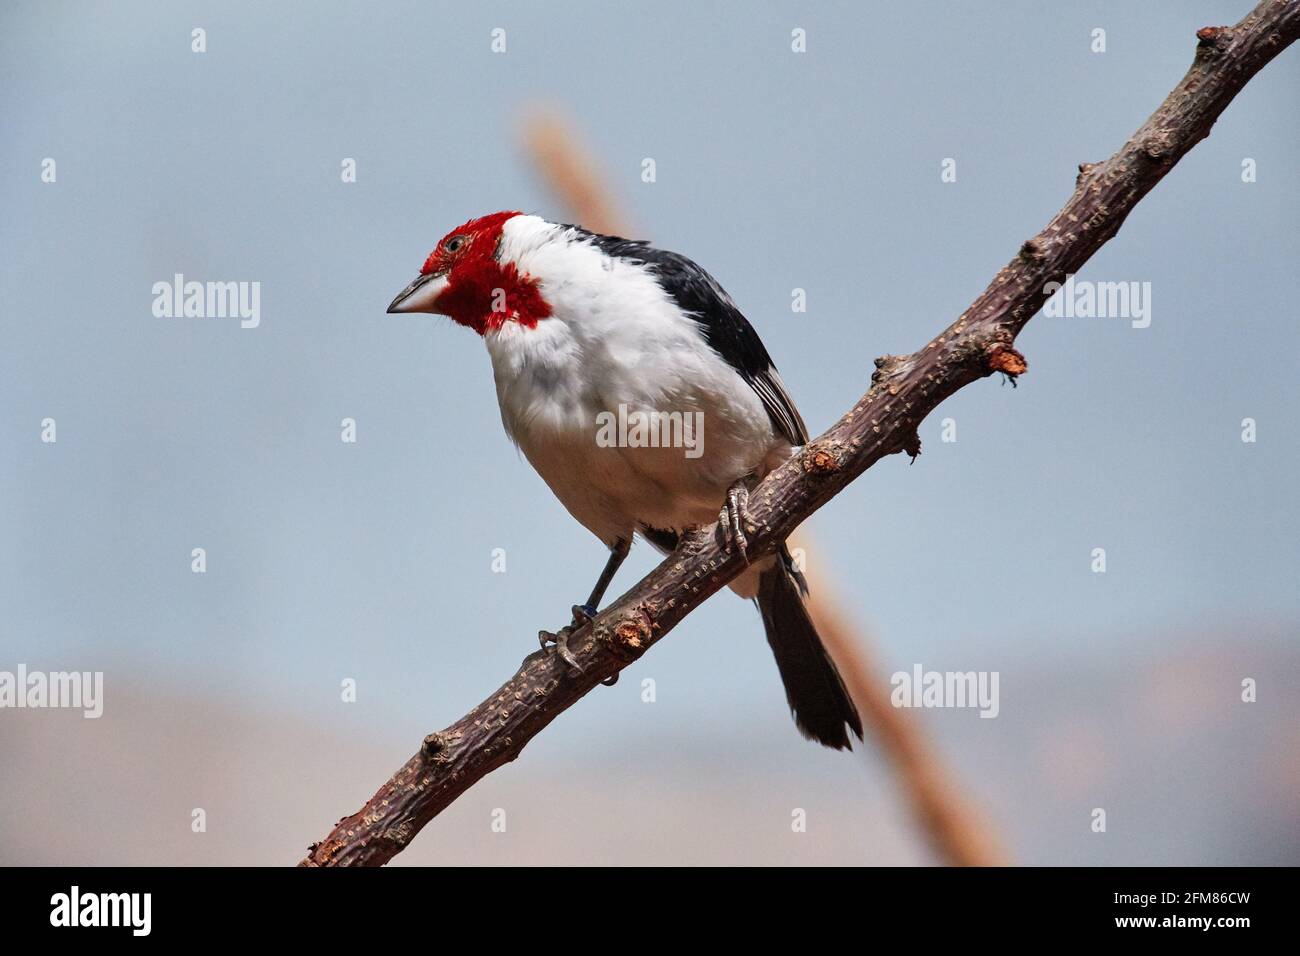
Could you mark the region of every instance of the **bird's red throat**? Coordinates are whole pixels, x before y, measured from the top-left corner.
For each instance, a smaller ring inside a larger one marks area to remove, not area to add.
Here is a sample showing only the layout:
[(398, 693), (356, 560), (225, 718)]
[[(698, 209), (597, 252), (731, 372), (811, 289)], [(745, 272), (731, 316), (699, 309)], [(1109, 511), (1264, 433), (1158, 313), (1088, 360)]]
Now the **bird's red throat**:
[[(437, 297), (437, 310), (460, 324), (473, 329), (481, 335), (499, 329), (509, 321), (531, 329), (541, 320), (553, 314), (535, 278), (519, 271), (513, 262), (502, 263), (496, 258), (505, 223), (520, 212), (506, 211), (472, 220), (447, 235), (425, 262), (422, 273), (446, 272), (449, 286)], [(454, 252), (447, 251), (447, 243), (452, 237), (468, 240)]]
[(535, 328), (538, 322), (552, 314), (551, 308), (541, 293), (538, 283), (533, 277), (520, 273), (514, 263), (499, 263), (493, 257), (466, 262), (450, 272), (448, 288), (437, 298), (438, 309), (459, 324), (472, 328), (481, 335), (498, 329), (510, 321), (528, 328)]

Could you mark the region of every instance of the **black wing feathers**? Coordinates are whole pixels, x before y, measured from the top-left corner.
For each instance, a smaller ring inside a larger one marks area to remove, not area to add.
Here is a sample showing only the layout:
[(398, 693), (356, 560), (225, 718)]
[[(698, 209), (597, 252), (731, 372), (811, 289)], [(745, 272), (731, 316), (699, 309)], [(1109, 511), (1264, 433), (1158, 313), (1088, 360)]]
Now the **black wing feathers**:
[(778, 432), (793, 445), (805, 445), (809, 439), (803, 420), (785, 388), (767, 351), (757, 333), (717, 281), (697, 264), (685, 256), (653, 247), (645, 242), (595, 234), (576, 226), (568, 226), (610, 256), (651, 266), (660, 284), (683, 311), (692, 314), (701, 327), (709, 345), (744, 378), (760, 398)]

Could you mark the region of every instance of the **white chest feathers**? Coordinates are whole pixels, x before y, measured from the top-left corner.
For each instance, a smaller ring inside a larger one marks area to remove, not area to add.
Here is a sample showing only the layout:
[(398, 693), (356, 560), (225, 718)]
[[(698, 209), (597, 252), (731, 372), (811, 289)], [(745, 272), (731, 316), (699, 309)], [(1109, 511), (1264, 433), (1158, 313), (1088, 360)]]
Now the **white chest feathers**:
[[(641, 523), (672, 529), (713, 520), (730, 484), (751, 473), (762, 474), (790, 448), (777, 434), (762, 403), (748, 383), (708, 345), (698, 325), (680, 310), (643, 266), (611, 258), (585, 243), (536, 242), (537, 234), (556, 227), (531, 217), (516, 217), (524, 221), (513, 235), (507, 229), (505, 254), (513, 253), (521, 271), (536, 278), (553, 314), (532, 328), (509, 322), (486, 335), (504, 427), (572, 515), (609, 544)], [(637, 425), (652, 422), (650, 433)]]

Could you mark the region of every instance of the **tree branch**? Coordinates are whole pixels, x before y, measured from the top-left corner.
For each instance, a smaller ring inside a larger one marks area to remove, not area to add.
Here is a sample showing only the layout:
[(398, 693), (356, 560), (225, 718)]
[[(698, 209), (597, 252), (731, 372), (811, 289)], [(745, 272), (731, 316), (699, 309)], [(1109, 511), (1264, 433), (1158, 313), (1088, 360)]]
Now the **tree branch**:
[[(1044, 302), (1044, 287), (1075, 272), (1116, 233), (1132, 209), (1197, 142), (1206, 137), (1220, 114), (1253, 76), (1300, 35), (1300, 0), (1264, 0), (1236, 26), (1202, 28), (1193, 64), (1181, 82), (1119, 152), (1101, 164), (1082, 164), (1072, 197), (1046, 227), (1027, 242), (968, 309), (942, 333), (914, 354), (878, 358), (871, 388), (844, 417), (770, 475), (751, 493), (749, 547), (753, 557), (769, 553), (809, 516), (880, 459), (900, 451), (919, 454), (918, 424), (959, 388), (998, 371), (1014, 379), (1028, 368), (1012, 343)], [(726, 552), (716, 525), (684, 537), (677, 551), (569, 641), (583, 671), (575, 674), (553, 653), (534, 652), (501, 688), (446, 730), (426, 736), (421, 748), (358, 812), (341, 820), (300, 865), (382, 865), (407, 846), (422, 827), (480, 778), (519, 756), (528, 741), (598, 684), (640, 657), (690, 612), (744, 569), (742, 558)]]

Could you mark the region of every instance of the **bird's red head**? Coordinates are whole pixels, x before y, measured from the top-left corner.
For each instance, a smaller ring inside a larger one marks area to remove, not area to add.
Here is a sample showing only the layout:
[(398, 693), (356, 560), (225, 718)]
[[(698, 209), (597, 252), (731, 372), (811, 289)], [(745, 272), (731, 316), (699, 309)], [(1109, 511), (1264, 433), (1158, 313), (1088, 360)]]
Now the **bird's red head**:
[(446, 235), (428, 256), (417, 278), (396, 297), (388, 309), (389, 313), (422, 312), (443, 314), (483, 335), (510, 321), (532, 328), (551, 312), (533, 277), (520, 272), (516, 263), (503, 259), (501, 247), (505, 224), (521, 212), (505, 211), (471, 220)]

